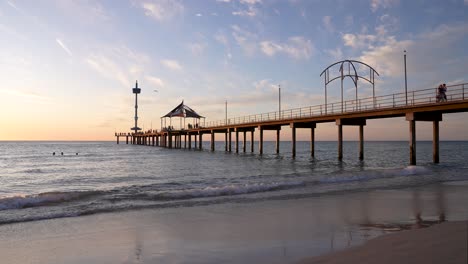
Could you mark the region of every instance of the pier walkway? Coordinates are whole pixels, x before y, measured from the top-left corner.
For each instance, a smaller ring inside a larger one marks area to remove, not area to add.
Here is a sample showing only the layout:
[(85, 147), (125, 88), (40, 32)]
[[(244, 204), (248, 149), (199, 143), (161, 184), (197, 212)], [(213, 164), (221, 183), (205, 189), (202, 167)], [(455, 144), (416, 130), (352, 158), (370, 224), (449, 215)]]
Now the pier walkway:
[(379, 119), (397, 117), (405, 117), (409, 124), (410, 165), (416, 165), (416, 121), (433, 122), (433, 163), (439, 163), (439, 124), (444, 114), (468, 111), (468, 83), (448, 86), (446, 101), (438, 102), (437, 97), (437, 88), (433, 88), (386, 95), (312, 106), (232, 118), (216, 121), (205, 122), (195, 127), (188, 128), (166, 129), (135, 133), (115, 133), (118, 144), (120, 137), (126, 137), (126, 143), (174, 148), (193, 148), (202, 149), (203, 135), (210, 134), (211, 150), (215, 151), (215, 134), (220, 133), (225, 135), (225, 151), (232, 152), (232, 134), (235, 134), (234, 144), (236, 153), (240, 152), (239, 145), (239, 133), (243, 134), (242, 152), (246, 152), (247, 140), (247, 133), (250, 133), (250, 151), (254, 153), (254, 134), (256, 130), (259, 134), (258, 153), (263, 155), (263, 134), (265, 130), (276, 130), (276, 153), (279, 153), (280, 139), (280, 131), (283, 126), (291, 127), (292, 157), (296, 156), (296, 129), (310, 129), (310, 153), (314, 158), (315, 130), (318, 123), (336, 122), (338, 133), (338, 159), (343, 159), (343, 126), (359, 126), (359, 159), (364, 159), (364, 128), (367, 119)]

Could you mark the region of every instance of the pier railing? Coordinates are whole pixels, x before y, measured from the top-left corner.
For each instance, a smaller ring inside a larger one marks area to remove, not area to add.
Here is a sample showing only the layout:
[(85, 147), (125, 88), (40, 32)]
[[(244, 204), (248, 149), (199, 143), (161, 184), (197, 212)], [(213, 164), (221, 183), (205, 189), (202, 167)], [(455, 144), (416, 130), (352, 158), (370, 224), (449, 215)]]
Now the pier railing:
[[(245, 124), (268, 121), (285, 120), (291, 119), (347, 113), (368, 111), (393, 108), (405, 107), (418, 105), (436, 103), (442, 103), (437, 101), (438, 88), (427, 89), (408, 91), (408, 93), (397, 93), (388, 95), (350, 100), (345, 101), (319, 105), (290, 109), (279, 111), (236, 117), (225, 120), (209, 121), (204, 124), (204, 127), (217, 127), (229, 125)], [(468, 99), (468, 83), (447, 86), (446, 98), (448, 102)]]

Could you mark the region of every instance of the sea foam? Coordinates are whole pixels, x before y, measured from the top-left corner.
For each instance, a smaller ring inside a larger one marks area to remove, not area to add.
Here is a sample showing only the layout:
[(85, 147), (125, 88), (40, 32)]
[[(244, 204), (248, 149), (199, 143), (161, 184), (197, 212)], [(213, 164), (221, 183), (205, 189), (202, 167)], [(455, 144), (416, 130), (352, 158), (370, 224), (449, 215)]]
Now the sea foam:
[(17, 209), (41, 206), (58, 203), (65, 202), (82, 198), (92, 195), (97, 192), (85, 191), (77, 192), (48, 192), (32, 195), (17, 195), (8, 197), (0, 198), (0, 210)]

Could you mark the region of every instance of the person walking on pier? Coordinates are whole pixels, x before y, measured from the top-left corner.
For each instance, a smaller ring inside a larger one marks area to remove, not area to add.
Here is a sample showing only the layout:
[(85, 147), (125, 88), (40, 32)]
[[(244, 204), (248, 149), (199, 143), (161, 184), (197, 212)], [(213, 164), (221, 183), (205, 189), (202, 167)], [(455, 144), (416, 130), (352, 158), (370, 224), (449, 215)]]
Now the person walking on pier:
[(443, 97), (445, 101), (447, 101), (446, 90), (447, 92), (447, 87), (445, 83), (443, 85)]
[(436, 98), (436, 102), (441, 102), (445, 100), (446, 102), (446, 96), (445, 91), (446, 93), (446, 88), (445, 84), (440, 84), (438, 88), (438, 92)]

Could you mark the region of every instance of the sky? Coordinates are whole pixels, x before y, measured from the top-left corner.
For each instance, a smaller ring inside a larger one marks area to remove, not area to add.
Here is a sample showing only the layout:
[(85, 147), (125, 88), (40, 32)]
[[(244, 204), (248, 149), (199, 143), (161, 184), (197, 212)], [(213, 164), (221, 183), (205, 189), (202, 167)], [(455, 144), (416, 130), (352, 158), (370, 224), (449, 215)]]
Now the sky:
[[(114, 132), (128, 132), (134, 124), (134, 97), (132, 90), (137, 79), (142, 91), (139, 97), (139, 126), (145, 129), (160, 129), (160, 118), (183, 101), (209, 121), (224, 120), (226, 100), (229, 118), (274, 111), (278, 110), (278, 85), (281, 85), (281, 109), (324, 104), (324, 79), (319, 74), (332, 63), (347, 59), (363, 61), (373, 67), (379, 74), (376, 78), (376, 96), (404, 92), (403, 50), (407, 50), (408, 91), (437, 87), (440, 83), (457, 84), (468, 82), (468, 0), (414, 0), (410, 1), (394, 0), (205, 0), (116, 0), (46, 0), (28, 1), (2, 0), (0, 4), (0, 127), (0, 140), (114, 140)], [(408, 122), (403, 118), (368, 121), (365, 130), (366, 140), (408, 140)], [(468, 113), (444, 114), (439, 137), (443, 140), (468, 140)], [(316, 131), (316, 140), (335, 140), (337, 136), (336, 124), (318, 124)], [(432, 123), (417, 122), (417, 140), (432, 139)], [(328, 87), (328, 103), (341, 101), (339, 80)], [(372, 88), (362, 80), (359, 84), (359, 98), (372, 96)], [(353, 100), (355, 92), (353, 84), (349, 79), (345, 84), (344, 100)], [(358, 128), (345, 127), (344, 140), (358, 139)], [(297, 139), (308, 140), (309, 132), (299, 129)], [(281, 133), (287, 140), (290, 130), (285, 126)], [(274, 132), (265, 132), (266, 140), (275, 138)]]

